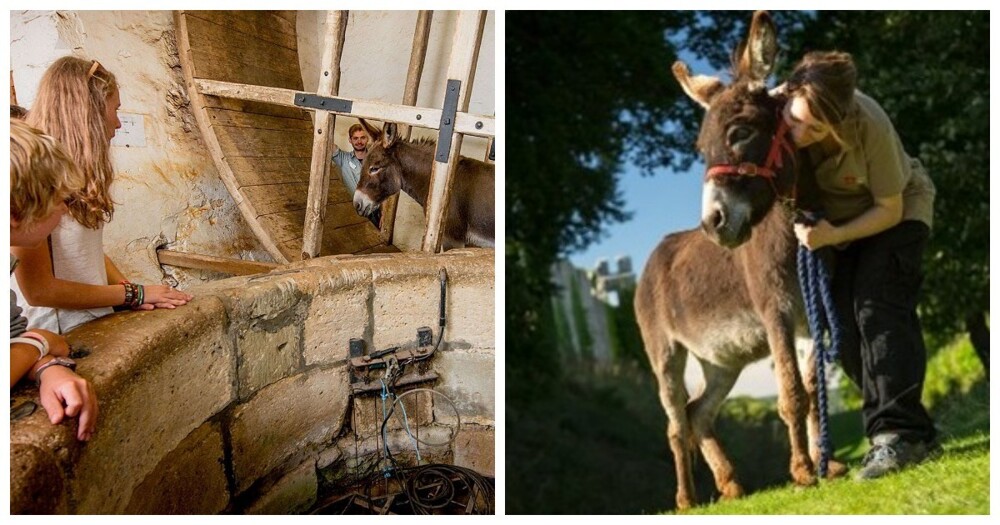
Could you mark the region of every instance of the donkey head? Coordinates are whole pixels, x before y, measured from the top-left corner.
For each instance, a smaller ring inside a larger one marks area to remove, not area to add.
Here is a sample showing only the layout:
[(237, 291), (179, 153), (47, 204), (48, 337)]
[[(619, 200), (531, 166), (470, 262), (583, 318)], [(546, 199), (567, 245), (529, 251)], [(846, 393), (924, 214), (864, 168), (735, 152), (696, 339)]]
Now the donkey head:
[(735, 247), (749, 239), (752, 227), (761, 221), (775, 202), (779, 194), (789, 194), (794, 183), (793, 161), (794, 149), (782, 126), (779, 130), (781, 101), (769, 95), (764, 83), (772, 69), (777, 52), (776, 33), (773, 21), (766, 12), (756, 12), (753, 18), (748, 37), (733, 53), (734, 81), (727, 87), (717, 78), (700, 75), (692, 76), (683, 61), (673, 64), (673, 72), (686, 94), (707, 110), (699, 133), (698, 148), (707, 167), (704, 185), (701, 227), (714, 241), (725, 247)]
[(386, 198), (399, 192), (401, 188), (403, 177), (403, 167), (397, 156), (393, 155), (393, 147), (398, 141), (397, 125), (393, 123), (385, 123), (381, 132), (363, 119), (359, 119), (372, 139), (369, 144), (367, 153), (362, 165), (361, 174), (353, 200), (355, 208), (359, 214), (367, 216), (374, 212)]

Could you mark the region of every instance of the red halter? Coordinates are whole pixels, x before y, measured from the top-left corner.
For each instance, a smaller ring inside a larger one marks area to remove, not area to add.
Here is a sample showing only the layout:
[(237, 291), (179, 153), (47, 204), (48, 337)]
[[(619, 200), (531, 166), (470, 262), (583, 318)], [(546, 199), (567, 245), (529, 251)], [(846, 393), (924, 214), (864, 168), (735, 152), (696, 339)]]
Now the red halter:
[[(760, 176), (766, 178), (770, 183), (775, 192), (776, 196), (781, 197), (775, 184), (777, 173), (783, 166), (783, 158), (785, 153), (789, 154), (794, 162), (795, 156), (795, 148), (790, 139), (790, 129), (783, 117), (779, 113), (778, 117), (779, 123), (763, 166), (748, 162), (737, 164), (722, 164), (713, 166), (708, 169), (705, 176), (706, 180), (716, 179), (722, 176)], [(791, 198), (795, 198), (795, 188), (793, 187)]]

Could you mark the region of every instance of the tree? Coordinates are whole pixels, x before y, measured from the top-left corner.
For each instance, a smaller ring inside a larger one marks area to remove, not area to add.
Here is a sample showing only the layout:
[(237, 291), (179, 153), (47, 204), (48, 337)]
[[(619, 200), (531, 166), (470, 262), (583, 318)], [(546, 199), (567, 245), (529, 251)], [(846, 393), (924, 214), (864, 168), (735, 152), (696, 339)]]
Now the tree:
[(874, 14), (870, 12), (820, 12), (814, 20), (807, 20), (802, 32), (789, 40), (790, 55), (797, 57), (812, 49), (837, 49), (852, 53), (859, 70), (859, 88), (876, 99), (892, 119), (909, 155), (921, 158), (937, 188), (934, 228), (926, 254), (924, 296), (920, 314), (928, 332), (943, 341), (966, 329), (988, 372), (989, 223), (989, 32), (989, 12), (925, 12), (906, 11)]
[[(508, 148), (506, 178), (506, 302), (508, 391), (516, 397), (518, 386), (545, 384), (547, 372), (557, 369), (555, 331), (543, 328), (544, 309), (552, 292), (549, 269), (557, 257), (586, 246), (602, 235), (602, 226), (629, 217), (618, 191), (619, 167), (627, 158), (649, 174), (658, 169), (686, 170), (695, 159), (695, 143), (703, 110), (684, 96), (669, 70), (680, 45), (719, 68), (727, 66), (730, 51), (746, 33), (750, 13), (636, 12), (510, 12), (506, 40)], [(797, 12), (775, 13), (775, 19), (784, 26), (800, 27), (807, 15)]]
[(652, 163), (679, 165), (689, 162), (693, 149), (695, 128), (672, 129), (669, 123), (697, 120), (692, 105), (676, 103), (685, 98), (668, 71), (677, 54), (666, 37), (671, 28), (684, 27), (692, 15), (685, 13), (510, 12), (506, 39), (508, 167), (506, 171), (506, 301), (508, 390), (516, 390), (519, 386), (543, 384), (545, 373), (557, 367), (551, 331), (542, 331), (540, 321), (552, 291), (549, 270), (558, 256), (583, 247), (600, 236), (602, 225), (627, 218), (617, 185), (624, 155), (639, 152)]

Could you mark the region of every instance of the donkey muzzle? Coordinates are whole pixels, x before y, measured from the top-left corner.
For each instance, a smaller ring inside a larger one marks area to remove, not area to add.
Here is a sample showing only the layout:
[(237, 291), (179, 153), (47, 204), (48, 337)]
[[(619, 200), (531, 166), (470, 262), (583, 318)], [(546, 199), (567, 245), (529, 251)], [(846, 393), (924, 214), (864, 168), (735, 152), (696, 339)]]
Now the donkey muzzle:
[(353, 201), (356, 212), (360, 215), (365, 216), (370, 216), (373, 212), (379, 208), (379, 203), (374, 201), (360, 190), (356, 190)]

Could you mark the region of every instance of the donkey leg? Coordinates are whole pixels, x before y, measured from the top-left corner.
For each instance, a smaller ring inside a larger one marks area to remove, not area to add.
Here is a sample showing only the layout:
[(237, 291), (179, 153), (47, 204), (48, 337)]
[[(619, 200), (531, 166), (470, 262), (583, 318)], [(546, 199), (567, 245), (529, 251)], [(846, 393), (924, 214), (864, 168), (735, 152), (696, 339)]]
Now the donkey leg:
[[(804, 384), (809, 401), (809, 412), (807, 422), (809, 445), (809, 453), (814, 465), (818, 465), (820, 460), (820, 448), (821, 436), (819, 418), (818, 384), (816, 370), (816, 361), (817, 357), (815, 351), (810, 351), (806, 361), (805, 370), (803, 374)], [(845, 475), (848, 469), (845, 464), (832, 458), (828, 460), (827, 473), (827, 479), (832, 479)]]
[(806, 424), (809, 408), (809, 403), (799, 369), (791, 331), (786, 329), (785, 322), (780, 321), (768, 323), (768, 338), (778, 383), (778, 412), (788, 429), (791, 452), (790, 473), (795, 483), (801, 485), (814, 485), (816, 480), (813, 463), (809, 455), (808, 435)]
[(701, 451), (713, 473), (716, 486), (724, 499), (733, 499), (743, 496), (744, 492), (742, 487), (736, 479), (735, 470), (715, 434), (714, 425), (719, 409), (738, 378), (740, 371), (722, 367), (700, 360), (705, 380), (705, 386), (700, 395), (688, 404), (688, 414), (692, 429)]
[(686, 363), (687, 350), (681, 345), (667, 341), (657, 342), (660, 352), (650, 352), (650, 355), (657, 355), (661, 358), (653, 365), (659, 385), (659, 397), (668, 418), (667, 439), (674, 458), (677, 482), (676, 505), (679, 510), (689, 509), (696, 502), (693, 475), (693, 450), (691, 446), (693, 436), (686, 410), (688, 395), (684, 382), (684, 371)]

